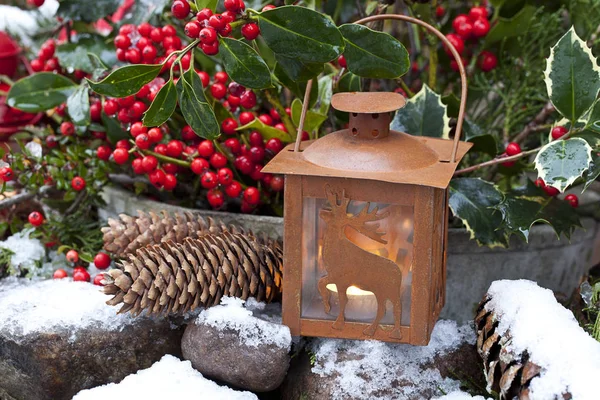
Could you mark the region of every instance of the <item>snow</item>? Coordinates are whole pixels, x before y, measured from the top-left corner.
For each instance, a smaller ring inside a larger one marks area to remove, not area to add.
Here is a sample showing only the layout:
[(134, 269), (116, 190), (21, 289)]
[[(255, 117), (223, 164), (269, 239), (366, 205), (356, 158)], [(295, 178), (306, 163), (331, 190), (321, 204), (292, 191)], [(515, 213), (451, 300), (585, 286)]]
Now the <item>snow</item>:
[(432, 399), (435, 400), (487, 400), (483, 397), (481, 396), (472, 396), (468, 393), (460, 391), (454, 391), (443, 396)]
[(121, 331), (127, 324), (132, 324), (136, 321), (128, 315), (117, 315), (114, 308), (105, 304), (107, 297), (100, 291), (99, 287), (87, 282), (74, 282), (70, 279), (35, 281), (31, 281), (27, 279), (8, 278), (0, 281), (0, 308), (2, 317), (0, 319), (0, 335), (9, 335), (13, 339), (33, 333), (63, 333), (67, 330), (71, 340), (75, 339), (79, 330), (90, 327), (97, 327), (110, 331)]
[(149, 368), (126, 377), (118, 384), (112, 383), (91, 389), (83, 390), (73, 397), (73, 400), (102, 400), (110, 398), (124, 398), (154, 400), (194, 398), (200, 400), (248, 400), (257, 399), (256, 395), (246, 391), (237, 391), (218, 384), (203, 377), (201, 373), (192, 368), (190, 361), (181, 361), (172, 355), (165, 355), (161, 360), (155, 363)]
[[(335, 376), (335, 386), (333, 394), (335, 399), (344, 399), (349, 397), (374, 399), (395, 398), (409, 398), (429, 389), (433, 392), (448, 393), (459, 390), (460, 382), (449, 378), (443, 378), (437, 369), (431, 367), (431, 362), (436, 355), (446, 353), (465, 343), (474, 343), (475, 334), (470, 324), (458, 327), (455, 321), (439, 321), (433, 330), (430, 342), (427, 346), (415, 346), (404, 344), (393, 344), (376, 341), (359, 341), (328, 339), (317, 339), (308, 347), (315, 357), (315, 363), (311, 371), (321, 376)], [(337, 359), (339, 350), (349, 353), (348, 359)], [(403, 383), (400, 387), (395, 383), (399, 381)], [(383, 398), (382, 392), (387, 392)]]
[[(206, 309), (201, 312), (196, 320), (196, 324), (206, 324), (216, 328), (221, 331), (231, 329), (239, 333), (239, 339), (245, 346), (256, 347), (260, 345), (272, 345), (289, 350), (291, 346), (292, 338), (288, 327), (277, 322), (277, 316), (268, 315), (270, 310), (267, 306), (257, 302), (254, 299), (246, 301), (248, 307), (244, 308), (244, 301), (238, 298), (228, 297), (223, 297), (220, 305)], [(273, 322), (258, 318), (263, 315)], [(253, 316), (253, 309), (259, 316), (259, 317)]]
[(508, 330), (511, 338), (506, 349), (517, 354), (525, 351), (529, 353), (531, 361), (543, 368), (542, 374), (531, 381), (529, 398), (533, 400), (555, 398), (568, 391), (572, 394), (574, 400), (598, 399), (597, 378), (600, 374), (600, 344), (585, 332), (579, 325), (572, 313), (557, 302), (551, 290), (539, 287), (536, 283), (525, 280), (503, 280), (493, 282), (487, 294), (492, 298), (486, 305), (486, 309), (498, 314), (499, 324), (497, 331), (500, 335), (505, 335)]
[(32, 231), (31, 229), (29, 230), (24, 230), (15, 234), (0, 242), (0, 248), (5, 248), (12, 251), (14, 253), (11, 257), (10, 266), (13, 271), (18, 272), (23, 268), (30, 270), (35, 269), (37, 263), (41, 261), (45, 256), (45, 248), (41, 242), (37, 239), (33, 239), (29, 237)]
[(42, 155), (42, 147), (38, 142), (34, 141), (29, 141), (25, 146), (25, 147), (31, 156), (37, 159), (41, 159)]
[(36, 33), (39, 28), (38, 18), (50, 18), (55, 15), (59, 5), (57, 0), (46, 0), (42, 6), (33, 10), (29, 10), (7, 5), (0, 5), (0, 31), (7, 31), (10, 35), (15, 34), (19, 37), (20, 41), (26, 45), (30, 45), (32, 41), (30, 37)]

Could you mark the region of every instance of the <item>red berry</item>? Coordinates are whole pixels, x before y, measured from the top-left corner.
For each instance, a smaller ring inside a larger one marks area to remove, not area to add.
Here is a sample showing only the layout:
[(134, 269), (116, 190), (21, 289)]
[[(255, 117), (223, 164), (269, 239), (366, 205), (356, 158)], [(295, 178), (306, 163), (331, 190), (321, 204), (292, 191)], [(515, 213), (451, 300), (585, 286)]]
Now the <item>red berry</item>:
[(221, 128), (223, 132), (227, 135), (232, 135), (236, 133), (236, 129), (238, 128), (238, 124), (233, 118), (229, 117), (222, 121)]
[(165, 181), (165, 173), (160, 169), (155, 169), (155, 170), (151, 172), (148, 176), (148, 177), (150, 181), (154, 186), (158, 188), (162, 187)]
[(230, 23), (236, 20), (236, 12), (226, 11), (221, 14), (222, 18), (226, 23)]
[(147, 133), (148, 132), (148, 128), (143, 126), (143, 123), (138, 121), (138, 122), (133, 123), (130, 128), (130, 134), (135, 138), (139, 135), (143, 133)]
[(259, 164), (255, 164), (253, 167), (253, 170), (250, 175), (251, 178), (256, 181), (262, 180), (265, 176), (265, 175), (266, 174), (262, 173), (263, 165)]
[(269, 110), (269, 113), (271, 117), (272, 117), (274, 121), (280, 121), (281, 119), (280, 115), (279, 114), (276, 109), (273, 108)]
[(150, 38), (153, 42), (158, 43), (162, 42), (164, 36), (162, 31), (161, 28), (153, 28), (150, 34)]
[(566, 127), (562, 126), (557, 126), (552, 129), (551, 134), (553, 140), (556, 140), (560, 138), (565, 135), (568, 131), (568, 130)]
[(77, 176), (72, 179), (71, 184), (72, 188), (76, 191), (80, 191), (84, 189), (86, 186), (86, 182), (82, 177), (78, 176)]
[(219, 43), (220, 42), (216, 41), (214, 43), (210, 44), (202, 43), (201, 46), (202, 51), (207, 55), (211, 56), (214, 55), (218, 54), (219, 50)]
[(239, 106), (241, 101), (239, 97), (233, 95), (229, 95), (227, 98), (227, 103), (233, 108)]
[(207, 196), (207, 200), (211, 206), (215, 209), (217, 209), (223, 206), (224, 202), (224, 197), (223, 193), (220, 189), (216, 188), (215, 188), (208, 190)]
[(14, 179), (14, 175), (13, 171), (11, 167), (6, 166), (1, 168), (0, 169), (0, 180), (4, 182), (8, 182), (13, 180)]
[(240, 11), (239, 3), (238, 0), (224, 0), (223, 4), (226, 10), (234, 12), (236, 12)]
[(27, 0), (28, 4), (39, 8), (40, 7), (45, 3), (45, 0)]
[(204, 21), (209, 19), (213, 14), (212, 10), (208, 8), (204, 8), (198, 12), (196, 16), (198, 21)]
[(187, 125), (183, 127), (181, 132), (182, 136), (182, 139), (186, 141), (191, 141), (197, 138), (197, 137), (195, 133), (192, 128), (188, 125)]
[(121, 26), (119, 30), (119, 34), (124, 35), (128, 35), (134, 32), (136, 29), (135, 25), (131, 24), (126, 24), (122, 26)]
[(283, 144), (281, 140), (277, 138), (271, 138), (266, 142), (265, 146), (266, 150), (268, 150), (274, 154), (278, 154), (283, 148)]
[(253, 91), (249, 90), (246, 90), (240, 97), (240, 102), (241, 106), (247, 109), (250, 109), (256, 106), (257, 100), (256, 95)]
[(194, 21), (190, 21), (185, 25), (184, 30), (185, 35), (193, 39), (198, 38), (201, 28), (200, 24), (198, 22)]
[(473, 22), (473, 36), (479, 38), (483, 37), (487, 35), (490, 29), (490, 25), (487, 19), (478, 19)]
[(125, 164), (128, 160), (129, 156), (128, 149), (118, 148), (113, 151), (113, 159), (116, 163), (120, 165)]
[(264, 6), (261, 11), (263, 12), (271, 10), (276, 8), (276, 6), (271, 4)]
[(480, 69), (484, 72), (488, 72), (492, 70), (497, 66), (497, 62), (498, 62), (497, 58), (492, 52), (485, 50), (486, 51), (482, 51), (479, 57), (479, 65)]
[(168, 37), (172, 36), (176, 36), (177, 32), (174, 26), (169, 24), (162, 27), (162, 32), (163, 36)]
[(68, 276), (67, 272), (63, 269), (57, 269), (53, 274), (53, 279), (63, 279), (67, 277), (69, 277)]
[(35, 72), (39, 72), (43, 70), (44, 64), (41, 60), (37, 59), (33, 59), (30, 63), (30, 65), (33, 71)]
[(347, 66), (347, 62), (344, 55), (340, 55), (337, 60), (339, 66), (343, 68), (346, 68)]
[(101, 102), (97, 101), (90, 105), (90, 117), (93, 122), (99, 122), (101, 118), (102, 107)]
[(119, 107), (117, 102), (116, 101), (112, 99), (108, 99), (104, 104), (104, 111), (107, 115), (111, 116), (115, 114), (118, 110)]
[(135, 139), (135, 143), (138, 148), (142, 150), (146, 150), (150, 147), (151, 143), (147, 134), (145, 133), (141, 133), (137, 135)]
[(135, 47), (137, 47), (141, 52), (147, 45), (151, 45), (152, 43), (150, 39), (145, 37), (140, 37), (135, 45)]
[(52, 149), (58, 146), (58, 141), (55, 135), (48, 135), (45, 139), (46, 146), (50, 149)]
[(201, 177), (201, 184), (204, 188), (209, 189), (211, 189), (217, 186), (219, 182), (218, 183), (218, 178), (216, 174), (214, 172), (210, 171), (205, 171)]
[(559, 194), (559, 190), (556, 188), (555, 187), (546, 185), (546, 186), (543, 187), (544, 190), (549, 196), (553, 197)]
[(227, 158), (222, 153), (216, 152), (210, 157), (210, 163), (213, 167), (217, 169), (225, 167), (227, 164)]
[(252, 146), (249, 151), (249, 155), (250, 159), (254, 162), (260, 162), (264, 159), (265, 153), (265, 151), (263, 147), (257, 146)]
[(460, 14), (456, 17), (455, 17), (452, 23), (452, 24), (454, 31), (458, 31), (459, 26), (464, 23), (467, 22), (471, 22), (471, 20), (468, 15), (464, 14)]
[(59, 67), (58, 60), (55, 58), (53, 58), (45, 62), (44, 71), (49, 72), (57, 71)]
[(215, 29), (211, 27), (205, 27), (200, 30), (198, 36), (203, 44), (213, 44), (217, 39), (217, 33)]
[(255, 119), (255, 115), (251, 112), (241, 112), (239, 116), (239, 120), (241, 125), (245, 125), (251, 122)]
[(191, 163), (190, 169), (191, 169), (194, 174), (200, 175), (204, 173), (209, 167), (209, 165), (208, 161), (202, 158), (195, 158)]
[(259, 203), (260, 199), (260, 193), (258, 189), (254, 187), (249, 187), (244, 191), (243, 196), (243, 200), (247, 202), (248, 204), (252, 205), (256, 205)]
[(249, 141), (251, 146), (258, 146), (262, 147), (263, 145), (263, 138), (259, 131), (252, 131), (249, 136)]
[(237, 157), (234, 163), (235, 166), (242, 174), (249, 175), (253, 172), (254, 166), (251, 160), (247, 156), (243, 155), (238, 157)]
[(77, 251), (73, 249), (70, 249), (66, 254), (66, 260), (71, 263), (77, 263), (79, 260), (79, 255)]
[(170, 191), (174, 190), (177, 185), (177, 179), (175, 175), (170, 173), (166, 173), (165, 176), (163, 186), (164, 190), (169, 191)]
[[(464, 42), (460, 36), (451, 33), (451, 34), (446, 35), (446, 37), (450, 42), (459, 54), (463, 54), (464, 50)], [(446, 50), (450, 55), (450, 52), (447, 48)]]
[(225, 147), (229, 148), (232, 154), (236, 155), (240, 152), (241, 148), (241, 144), (237, 138), (228, 138), (230, 139), (226, 139), (224, 143)]
[(506, 148), (506, 154), (509, 156), (513, 156), (521, 153), (523, 151), (522, 150), (519, 144), (514, 142), (512, 142), (508, 144)]
[(442, 18), (445, 14), (446, 11), (444, 7), (442, 6), (437, 6), (436, 11), (436, 17), (438, 18)]
[(275, 176), (271, 179), (270, 186), (271, 190), (275, 192), (279, 192), (283, 190), (284, 188), (284, 180), (283, 176)]
[(240, 194), (242, 190), (242, 188), (239, 182), (235, 181), (233, 181), (233, 182), (226, 186), (225, 188), (225, 192), (229, 197), (233, 198), (237, 198)]
[(175, 174), (177, 173), (179, 168), (178, 167), (176, 164), (168, 163), (164, 163), (162, 164), (162, 168), (166, 174)]
[(245, 39), (250, 41), (256, 39), (260, 34), (260, 29), (257, 23), (252, 22), (246, 24), (242, 26), (241, 30), (241, 34), (243, 35)]
[(38, 211), (34, 211), (29, 214), (28, 219), (29, 223), (35, 227), (39, 226), (44, 222), (44, 218), (42, 214)]
[(160, 128), (151, 128), (147, 133), (149, 139), (152, 144), (160, 142), (163, 138), (163, 134)]
[(227, 92), (227, 90), (226, 86), (222, 83), (215, 83), (210, 88), (212, 96), (216, 99), (220, 99), (224, 98)]
[(156, 169), (158, 165), (158, 161), (156, 157), (151, 155), (147, 155), (142, 158), (141, 164), (143, 169), (146, 173), (150, 173), (156, 170)]
[(208, 24), (213, 28), (217, 30), (219, 30), (223, 29), (226, 23), (220, 14), (213, 14), (208, 20)]
[(128, 140), (124, 139), (117, 141), (116, 145), (115, 146), (116, 148), (120, 148), (128, 150), (132, 147), (131, 146)]
[(91, 278), (89, 272), (83, 268), (73, 272), (73, 281), (89, 282)]
[(221, 36), (228, 36), (231, 34), (232, 28), (230, 24), (228, 23), (226, 23), (224, 27), (218, 31)]
[(93, 284), (99, 286), (104, 286), (102, 282), (103, 282), (104, 278), (104, 274), (100, 273), (96, 275), (93, 280)]
[(144, 174), (145, 172), (142, 161), (144, 160), (141, 158), (135, 158), (132, 162), (132, 168), (134, 172), (134, 173), (140, 175), (140, 174)]
[(215, 73), (214, 78), (217, 82), (219, 82), (223, 84), (226, 84), (229, 78), (227, 73), (223, 71), (218, 71), (220, 72)]
[(203, 71), (199, 71), (197, 72), (202, 82), (203, 87), (206, 88), (209, 84), (210, 79), (209, 74)]
[(134, 95), (133, 95), (117, 99), (117, 102), (120, 107), (125, 108), (131, 107), (135, 102), (136, 100)]
[(468, 15), (471, 20), (474, 21), (481, 19), (487, 19), (488, 15), (488, 12), (486, 7), (479, 6), (481, 7), (472, 7)]
[(114, 40), (115, 47), (119, 48), (120, 49), (128, 49), (131, 45), (131, 41), (129, 37), (125, 35), (117, 35)]
[(214, 145), (212, 141), (208, 140), (203, 140), (198, 146), (198, 154), (202, 157), (207, 158), (211, 156), (214, 152)]
[(75, 128), (73, 123), (71, 122), (63, 122), (60, 127), (60, 132), (61, 130), (62, 135), (67, 136), (72, 136), (75, 132)]
[(142, 56), (141, 51), (137, 48), (131, 48), (126, 51), (125, 56), (127, 61), (132, 64), (137, 64), (141, 62)]
[(466, 40), (470, 38), (473, 34), (473, 24), (469, 21), (465, 21), (458, 25), (455, 29), (456, 33), (463, 39)]
[(544, 179), (539, 178), (534, 182), (535, 186), (536, 186), (540, 188), (544, 188), (546, 186), (543, 180)]
[(146, 45), (146, 46), (142, 48), (142, 57), (145, 62), (149, 63), (153, 62), (157, 55), (157, 50), (155, 46), (151, 45)]
[(218, 176), (218, 180), (221, 185), (226, 186), (230, 185), (233, 181), (234, 176), (232, 171), (228, 168), (223, 168), (219, 169), (217, 174)]
[(151, 32), (154, 27), (149, 23), (148, 22), (144, 22), (137, 26), (138, 33), (144, 37), (149, 37)]
[(96, 153), (97, 157), (100, 159), (105, 161), (109, 159), (112, 152), (111, 148), (107, 145), (102, 145), (97, 148)]
[(240, 97), (239, 96), (247, 89), (243, 86), (236, 82), (230, 82), (228, 86), (228, 90), (231, 95)]
[(190, 12), (190, 7), (189, 3), (185, 0), (175, 0), (172, 5), (171, 10), (174, 17), (178, 19), (186, 19)]
[(573, 208), (577, 208), (579, 204), (578, 197), (574, 194), (567, 194), (569, 195), (565, 196), (565, 201), (569, 202), (569, 203)]
[(171, 140), (167, 145), (167, 155), (170, 157), (177, 158), (181, 155), (183, 151), (183, 147), (184, 147), (182, 142), (178, 140)]
[(105, 269), (109, 267), (111, 260), (109, 256), (106, 253), (102, 252), (98, 252), (94, 258), (94, 265), (99, 269)]
[(119, 61), (124, 62), (126, 61), (126, 51), (125, 49), (117, 48), (116, 51), (116, 56)]
[(167, 146), (164, 144), (159, 144), (155, 146), (154, 151), (155, 152), (161, 155), (167, 155)]

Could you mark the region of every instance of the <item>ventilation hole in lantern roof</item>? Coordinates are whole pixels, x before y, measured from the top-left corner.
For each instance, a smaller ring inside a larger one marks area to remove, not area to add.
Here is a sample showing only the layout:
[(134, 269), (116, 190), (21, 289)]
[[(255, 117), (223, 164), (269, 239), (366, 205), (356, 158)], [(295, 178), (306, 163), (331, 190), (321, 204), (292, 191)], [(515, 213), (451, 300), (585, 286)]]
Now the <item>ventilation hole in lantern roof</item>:
[(355, 137), (356, 136), (358, 135), (358, 130), (356, 128), (352, 128), (352, 133)]
[(352, 113), (353, 118), (354, 117), (357, 117), (358, 115), (358, 113)]
[(373, 119), (377, 119), (379, 118), (379, 114), (375, 113), (376, 114), (371, 114), (371, 115)]
[(379, 135), (379, 130), (375, 129), (374, 128), (371, 133), (374, 138), (378, 137)]

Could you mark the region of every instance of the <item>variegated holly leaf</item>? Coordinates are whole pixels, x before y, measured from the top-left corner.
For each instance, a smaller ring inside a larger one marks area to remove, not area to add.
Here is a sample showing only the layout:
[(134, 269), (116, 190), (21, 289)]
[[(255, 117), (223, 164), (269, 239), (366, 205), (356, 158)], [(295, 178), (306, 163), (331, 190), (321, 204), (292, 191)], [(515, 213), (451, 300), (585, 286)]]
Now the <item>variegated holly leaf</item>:
[(525, 186), (514, 190), (506, 194), (503, 200), (496, 208), (502, 214), (504, 226), (509, 235), (516, 234), (526, 241), (528, 241), (529, 233), (532, 226), (536, 223), (540, 222), (548, 224), (553, 227), (559, 239), (562, 233), (569, 239), (576, 227), (581, 227), (581, 223), (578, 215), (573, 208), (565, 201), (547, 195), (542, 189), (537, 187), (529, 180)]
[(592, 149), (588, 143), (582, 138), (572, 138), (565, 140), (557, 140), (546, 145), (540, 150), (535, 159), (534, 163), (539, 176), (548, 186), (552, 186), (562, 192), (586, 171), (589, 167), (592, 160), (591, 154)]
[(449, 122), (450, 120), (447, 113), (447, 106), (442, 102), (441, 97), (430, 89), (427, 85), (423, 85), (422, 89), (413, 97), (407, 101), (405, 107), (397, 111), (395, 116), (391, 124), (391, 129), (414, 135), (421, 136), (448, 138), (450, 130)]
[(502, 215), (498, 212), (495, 209), (503, 199), (502, 193), (492, 183), (476, 178), (458, 178), (452, 180), (449, 187), (450, 191), (449, 205), (453, 215), (461, 220), (470, 234), (472, 239), (475, 239), (479, 245), (486, 245), (490, 247), (506, 247), (508, 243), (506, 233), (502, 230), (497, 229), (502, 225)]
[(576, 121), (590, 109), (598, 95), (600, 88), (600, 68), (590, 49), (584, 41), (580, 38), (572, 27), (558, 42), (551, 50), (551, 54), (547, 61), (547, 67), (545, 71), (545, 80), (549, 97), (553, 105), (563, 116), (572, 121)]
[(585, 128), (596, 132), (600, 133), (600, 101), (597, 100), (585, 116), (585, 120), (586, 124)]
[(586, 141), (592, 148), (592, 160), (590, 164), (589, 168), (583, 175), (584, 185), (582, 191), (585, 191), (600, 175), (600, 133), (593, 131), (587, 130), (575, 136)]

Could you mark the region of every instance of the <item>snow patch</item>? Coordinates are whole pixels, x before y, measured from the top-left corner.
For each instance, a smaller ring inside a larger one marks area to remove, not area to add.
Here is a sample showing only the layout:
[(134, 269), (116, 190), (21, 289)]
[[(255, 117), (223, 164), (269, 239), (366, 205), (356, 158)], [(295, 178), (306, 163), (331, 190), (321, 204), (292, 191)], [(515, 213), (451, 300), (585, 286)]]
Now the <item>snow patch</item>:
[(529, 398), (533, 400), (554, 398), (567, 391), (571, 393), (574, 400), (598, 399), (596, 377), (600, 376), (600, 344), (585, 332), (579, 325), (572, 313), (557, 302), (551, 290), (539, 287), (536, 283), (526, 280), (503, 280), (493, 282), (488, 292), (491, 299), (484, 308), (497, 314), (499, 321), (497, 332), (503, 336), (509, 330), (511, 339), (507, 345), (507, 349), (517, 354), (528, 351), (531, 361), (543, 368), (542, 374), (531, 381)]
[(102, 400), (110, 398), (124, 398), (153, 400), (189, 398), (211, 400), (257, 400), (256, 395), (246, 391), (237, 391), (218, 384), (203, 377), (201, 373), (193, 369), (190, 361), (182, 361), (171, 355), (164, 355), (161, 360), (153, 364), (150, 368), (142, 370), (126, 377), (118, 384), (112, 383), (91, 389), (83, 390), (73, 397), (73, 400)]
[(33, 230), (29, 229), (18, 232), (5, 240), (0, 242), (0, 248), (8, 249), (14, 253), (11, 257), (10, 266), (17, 273), (23, 268), (33, 271), (36, 267), (36, 264), (42, 260), (45, 256), (45, 247), (38, 239), (34, 239), (29, 237)]
[[(465, 343), (474, 343), (475, 334), (470, 323), (460, 327), (453, 321), (439, 321), (433, 330), (430, 342), (427, 346), (414, 346), (406, 344), (393, 344), (376, 341), (360, 341), (329, 339), (316, 339), (310, 346), (310, 350), (315, 356), (315, 364), (311, 371), (321, 376), (334, 376), (336, 386), (333, 393), (334, 399), (344, 399), (349, 397), (374, 399), (393, 398), (409, 398), (424, 390), (430, 389), (441, 394), (459, 390), (460, 382), (449, 378), (442, 378), (438, 370), (429, 366), (436, 355), (443, 354), (456, 348)], [(342, 350), (351, 356), (346, 360), (338, 360), (337, 353)], [(382, 392), (387, 392), (385, 397), (380, 397)], [(403, 382), (400, 388), (396, 382)]]
[(444, 396), (433, 399), (434, 400), (486, 400), (484, 397), (480, 396), (472, 396), (468, 393), (460, 391), (455, 391), (444, 395)]
[(8, 335), (13, 338), (39, 332), (54, 333), (68, 331), (71, 339), (75, 339), (79, 330), (90, 327), (98, 327), (105, 330), (114, 331), (120, 331), (127, 325), (135, 323), (135, 319), (127, 315), (117, 315), (114, 308), (105, 304), (108, 297), (101, 292), (98, 286), (84, 282), (74, 282), (70, 279), (35, 281), (13, 278), (0, 281), (0, 308), (2, 317), (0, 319), (0, 335)]
[[(246, 302), (247, 308), (244, 307), (244, 301), (238, 298), (228, 297), (223, 297), (220, 305), (203, 310), (196, 320), (196, 324), (207, 324), (221, 331), (228, 329), (238, 331), (240, 340), (245, 346), (256, 347), (263, 344), (272, 345), (289, 350), (291, 345), (291, 335), (288, 327), (277, 322), (269, 322), (278, 320), (278, 315), (269, 315), (270, 310), (269, 306), (262, 305), (253, 299)], [(269, 321), (254, 316), (252, 310), (256, 311), (258, 316), (264, 315)]]

